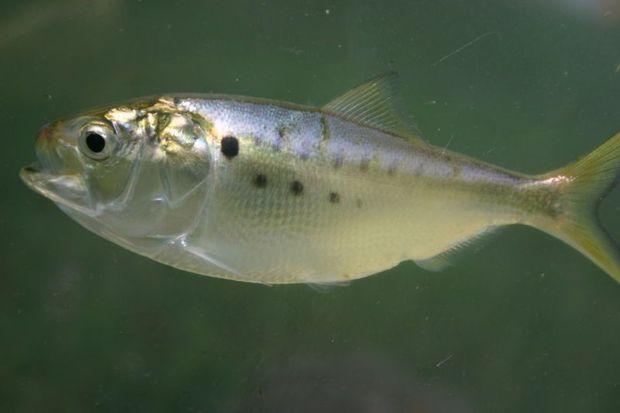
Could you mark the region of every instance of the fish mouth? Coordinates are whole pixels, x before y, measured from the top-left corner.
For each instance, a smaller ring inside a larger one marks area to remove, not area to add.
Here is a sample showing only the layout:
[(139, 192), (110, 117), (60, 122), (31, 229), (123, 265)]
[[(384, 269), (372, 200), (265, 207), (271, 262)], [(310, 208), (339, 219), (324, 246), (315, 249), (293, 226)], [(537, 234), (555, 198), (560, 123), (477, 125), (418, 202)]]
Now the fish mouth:
[(22, 168), (19, 175), (23, 182), (31, 189), (49, 199), (60, 206), (66, 207), (90, 216), (95, 215), (95, 211), (90, 207), (89, 193), (84, 180), (81, 176), (68, 174), (51, 174), (42, 169), (39, 163), (37, 162)]

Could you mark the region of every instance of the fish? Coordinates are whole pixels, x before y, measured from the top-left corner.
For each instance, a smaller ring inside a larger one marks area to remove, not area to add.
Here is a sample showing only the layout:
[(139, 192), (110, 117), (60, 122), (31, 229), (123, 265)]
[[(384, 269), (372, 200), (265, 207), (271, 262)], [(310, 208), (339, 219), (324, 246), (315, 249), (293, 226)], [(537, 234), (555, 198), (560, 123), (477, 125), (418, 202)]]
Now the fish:
[(505, 226), (521, 224), (543, 231), (574, 247), (615, 280), (620, 281), (620, 254), (617, 246), (598, 221), (596, 209), (620, 176), (620, 132), (613, 136), (588, 155), (564, 167), (536, 175), (515, 172), (429, 144), (420, 134), (398, 103), (398, 74), (389, 72), (352, 89), (321, 107), (239, 96), (210, 94), (165, 94), (96, 109), (43, 126), (35, 140), (36, 163), (21, 169), (20, 176), (28, 187), (54, 202), (63, 212), (90, 231), (129, 250), (175, 268), (202, 275), (265, 284), (305, 283), (318, 285), (344, 283), (389, 269), (409, 259), (428, 270), (440, 270), (449, 265), (459, 251)]

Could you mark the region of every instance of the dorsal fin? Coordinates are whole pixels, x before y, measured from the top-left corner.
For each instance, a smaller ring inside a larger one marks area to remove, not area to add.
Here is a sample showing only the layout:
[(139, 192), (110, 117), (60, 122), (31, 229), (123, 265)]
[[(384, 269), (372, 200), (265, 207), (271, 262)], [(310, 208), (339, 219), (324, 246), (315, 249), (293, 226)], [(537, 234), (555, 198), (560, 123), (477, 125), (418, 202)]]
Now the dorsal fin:
[(334, 99), (321, 108), (325, 111), (362, 124), (374, 127), (417, 142), (423, 142), (413, 121), (399, 110), (399, 96), (398, 91), (399, 77), (397, 72), (391, 71), (375, 78), (353, 89)]

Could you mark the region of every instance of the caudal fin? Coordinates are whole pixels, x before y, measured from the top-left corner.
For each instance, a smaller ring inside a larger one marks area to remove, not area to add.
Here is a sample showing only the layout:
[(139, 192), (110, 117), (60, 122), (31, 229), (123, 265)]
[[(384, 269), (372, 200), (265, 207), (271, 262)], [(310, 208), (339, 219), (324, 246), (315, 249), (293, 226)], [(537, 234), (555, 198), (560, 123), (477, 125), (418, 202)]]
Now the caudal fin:
[(545, 230), (568, 243), (589, 258), (618, 282), (620, 282), (620, 249), (599, 222), (597, 210), (601, 201), (615, 185), (620, 175), (620, 132), (585, 157), (565, 167), (545, 175), (540, 178), (551, 180), (557, 179), (560, 196), (560, 213)]

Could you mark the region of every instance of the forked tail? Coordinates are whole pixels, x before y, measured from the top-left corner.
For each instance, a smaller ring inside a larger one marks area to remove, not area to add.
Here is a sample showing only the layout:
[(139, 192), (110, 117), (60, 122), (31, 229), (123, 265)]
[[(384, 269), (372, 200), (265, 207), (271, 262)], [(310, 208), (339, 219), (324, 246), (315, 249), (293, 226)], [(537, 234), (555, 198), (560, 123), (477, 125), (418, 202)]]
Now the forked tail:
[(589, 258), (618, 282), (620, 282), (620, 248), (607, 233), (600, 223), (597, 212), (600, 202), (614, 186), (620, 175), (620, 132), (585, 157), (565, 167), (539, 177), (552, 183), (558, 187), (560, 193), (558, 205), (558, 215), (541, 228), (569, 244)]

